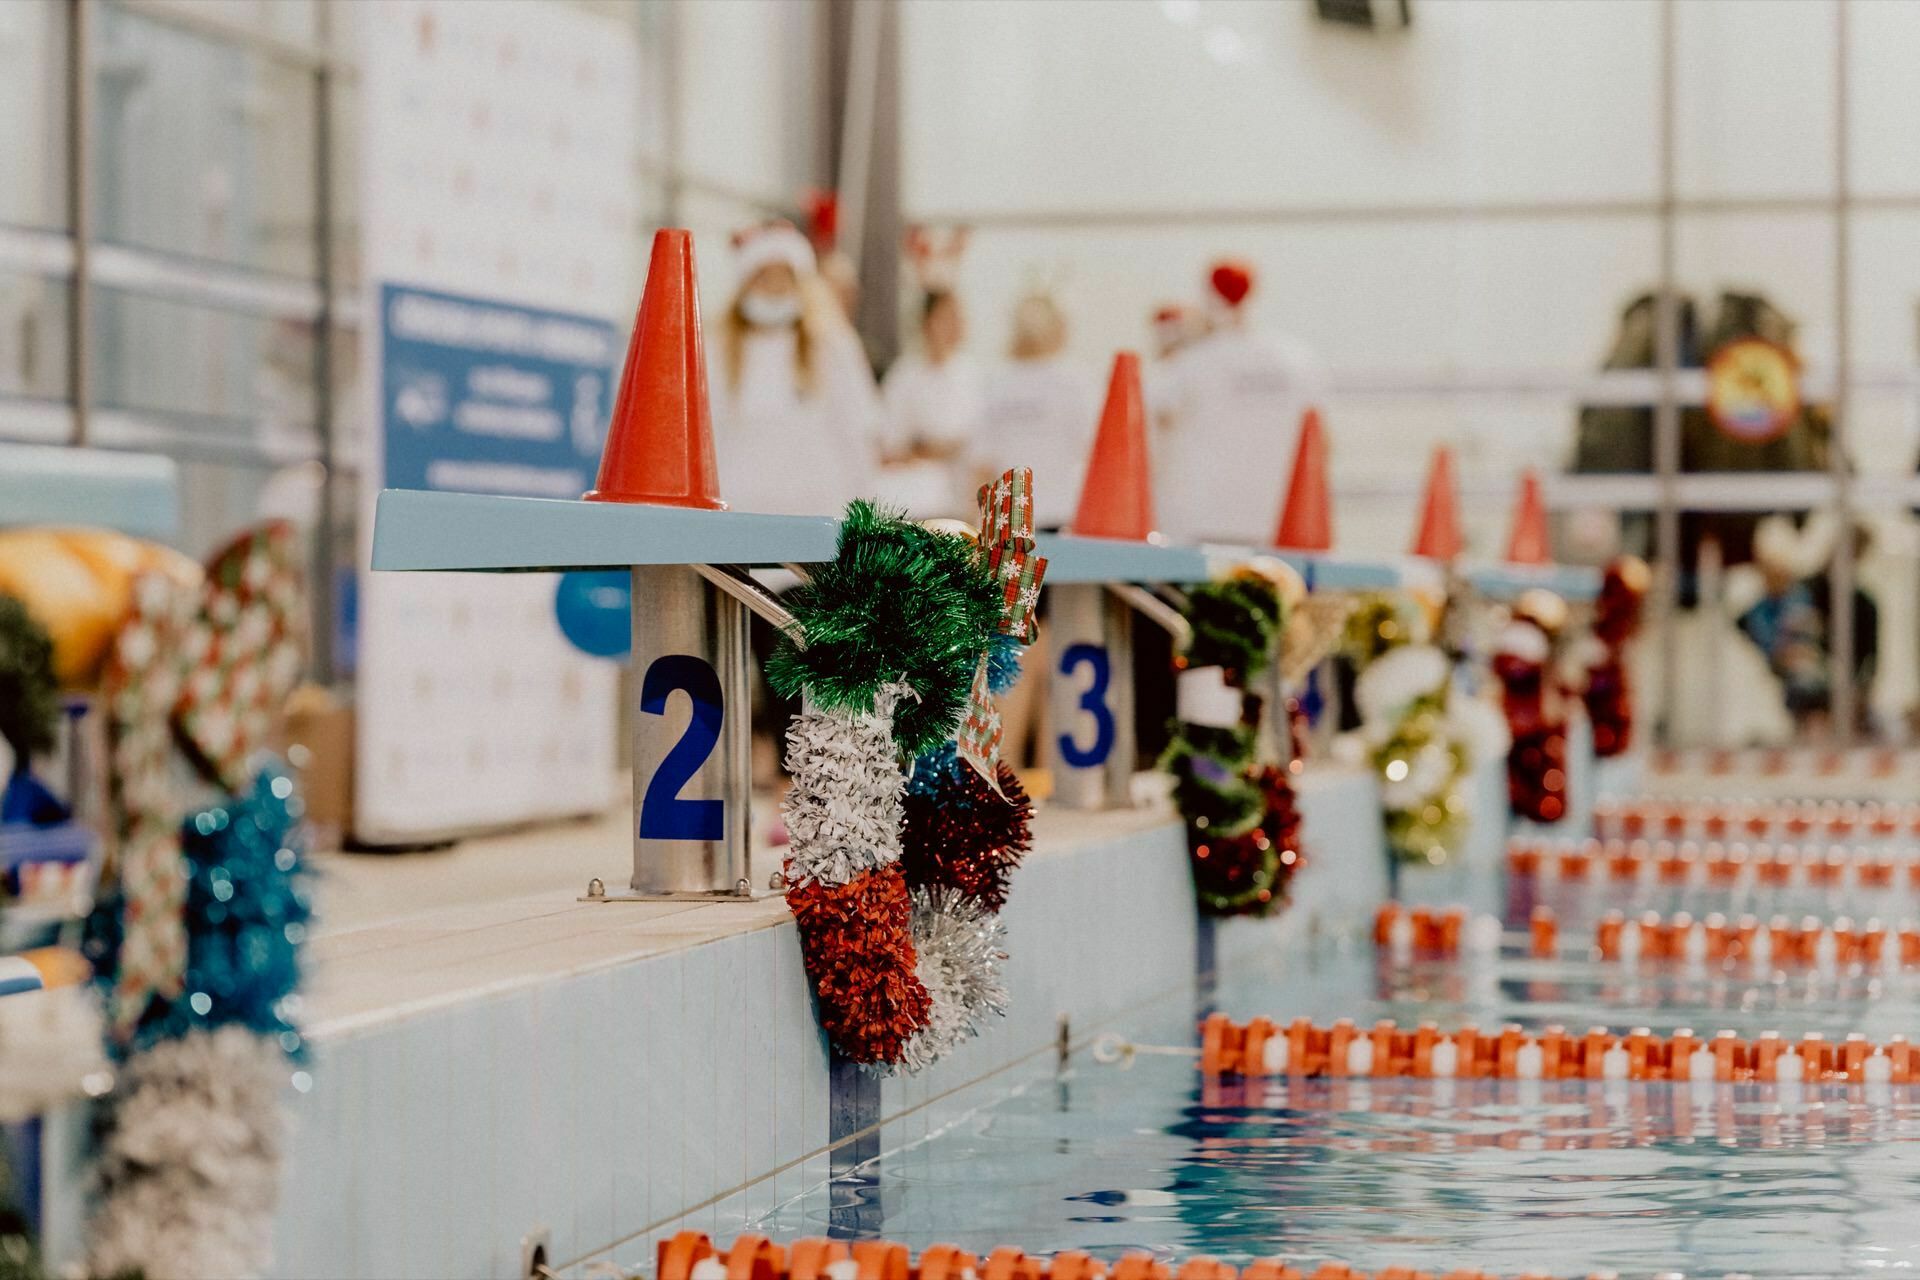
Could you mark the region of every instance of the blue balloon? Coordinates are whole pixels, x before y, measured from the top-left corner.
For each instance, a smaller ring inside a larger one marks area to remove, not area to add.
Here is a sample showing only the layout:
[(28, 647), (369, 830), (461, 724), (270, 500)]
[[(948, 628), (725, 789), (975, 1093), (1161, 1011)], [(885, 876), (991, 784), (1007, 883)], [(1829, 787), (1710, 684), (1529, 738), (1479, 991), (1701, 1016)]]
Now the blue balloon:
[(623, 658), (631, 651), (631, 575), (626, 570), (579, 570), (561, 574), (556, 592), (555, 614), (563, 634), (577, 648), (590, 655), (605, 658)]

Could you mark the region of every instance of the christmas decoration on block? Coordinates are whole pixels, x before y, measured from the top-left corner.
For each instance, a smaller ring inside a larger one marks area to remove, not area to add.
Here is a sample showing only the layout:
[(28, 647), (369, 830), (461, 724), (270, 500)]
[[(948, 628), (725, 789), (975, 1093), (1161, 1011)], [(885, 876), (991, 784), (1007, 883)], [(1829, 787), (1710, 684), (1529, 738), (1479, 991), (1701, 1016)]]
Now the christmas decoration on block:
[(1608, 565), (1594, 607), (1592, 628), (1582, 647), (1586, 681), (1582, 695), (1592, 730), (1594, 753), (1599, 758), (1617, 757), (1630, 749), (1633, 738), (1633, 701), (1626, 660), (1628, 646), (1639, 628), (1644, 602), (1653, 580), (1649, 566), (1638, 557), (1624, 556)]
[(1502, 697), (1511, 743), (1507, 756), (1509, 807), (1514, 815), (1541, 823), (1554, 823), (1566, 817), (1569, 791), (1566, 719), (1554, 679), (1554, 640), (1566, 623), (1567, 607), (1558, 595), (1536, 588), (1523, 592), (1497, 637), (1491, 666), (1502, 687)]
[(922, 1070), (975, 1033), (986, 1016), (1005, 1011), (1004, 930), (997, 918), (1012, 872), (1029, 847), (1031, 806), (1016, 777), (998, 758), (999, 717), (991, 699), (1019, 676), (1017, 650), (1034, 635), (1033, 612), (1046, 563), (1033, 552), (1030, 471), (1013, 470), (982, 489), (979, 532), (942, 520), (924, 526), (858, 502), (843, 522), (838, 555), (788, 597), (801, 637), (784, 642), (768, 666), (774, 687), (804, 700), (788, 738), (789, 895), (823, 1026), (838, 1053), (877, 1069)]
[(283, 1129), (284, 1086), (311, 1087), (299, 1064), (305, 1045), (296, 1023), (300, 962), (311, 912), (302, 879), (301, 804), (292, 778), (263, 755), (278, 711), (299, 674), (305, 618), (293, 528), (276, 522), (244, 534), (215, 556), (197, 590), (152, 573), (135, 579), (132, 611), (114, 638), (101, 683), (109, 736), (111, 818), (116, 842), (104, 892), (89, 923), (86, 950), (110, 1002), (111, 1049), (122, 1059), (100, 1155), (101, 1197), (89, 1234), (89, 1274), (216, 1277), (257, 1275), (269, 1268)]
[(1355, 670), (1354, 699), (1359, 726), (1335, 740), (1335, 754), (1346, 762), (1370, 768), (1379, 775), (1389, 852), (1406, 863), (1444, 865), (1459, 846), (1471, 814), (1465, 780), (1475, 760), (1504, 755), (1510, 744), (1503, 718), (1490, 704), (1454, 689), (1452, 665), (1444, 651), (1426, 640), (1431, 622), (1424, 612), (1387, 593), (1370, 593), (1355, 604), (1342, 644), (1342, 655)]
[(1216, 1013), (1202, 1023), (1200, 1067), (1206, 1077), (1332, 1077), (1518, 1080), (1689, 1081), (1700, 1084), (1775, 1083), (1906, 1085), (1920, 1080), (1920, 1048), (1898, 1035), (1876, 1044), (1857, 1032), (1836, 1043), (1813, 1031), (1796, 1042), (1770, 1031), (1748, 1041), (1727, 1030), (1703, 1038), (1684, 1028), (1664, 1038), (1642, 1027), (1622, 1034), (1598, 1027), (1576, 1034), (1556, 1026), (1530, 1032), (1512, 1023), (1489, 1035), (1470, 1025), (1448, 1034), (1429, 1022), (1409, 1029), (1388, 1020), (1363, 1029), (1345, 1018), (1323, 1028), (1301, 1017), (1283, 1027), (1263, 1017), (1240, 1024)]
[[(1298, 575), (1279, 561), (1262, 558), (1189, 591), (1184, 611), (1192, 639), (1176, 658), (1176, 716), (1162, 766), (1173, 776), (1173, 797), (1186, 825), (1197, 898), (1203, 909), (1215, 915), (1268, 913), (1285, 905), (1287, 888), (1302, 859), (1299, 808), (1291, 780), (1301, 752), (1291, 704), (1268, 708), (1251, 684), (1276, 661), (1289, 616), (1306, 598)], [(1287, 760), (1258, 760), (1261, 715), (1289, 716)]]
[[(1337, 1262), (1291, 1264), (1279, 1257), (1256, 1258), (1240, 1269), (1205, 1256), (1190, 1257), (1174, 1266), (1149, 1253), (1127, 1253), (1110, 1264), (1081, 1251), (1065, 1251), (1049, 1256), (1029, 1256), (1014, 1246), (999, 1246), (979, 1255), (948, 1244), (930, 1245), (915, 1261), (903, 1245), (876, 1239), (848, 1242), (818, 1238), (797, 1239), (784, 1246), (759, 1235), (741, 1235), (723, 1251), (703, 1232), (683, 1231), (658, 1243), (656, 1259), (656, 1280), (909, 1280), (968, 1280), (971, 1276), (997, 1280), (1502, 1280), (1494, 1273), (1463, 1267), (1450, 1268), (1444, 1275), (1406, 1267), (1388, 1267), (1376, 1272), (1361, 1271)], [(1511, 1280), (1553, 1280), (1546, 1273), (1534, 1271)]]

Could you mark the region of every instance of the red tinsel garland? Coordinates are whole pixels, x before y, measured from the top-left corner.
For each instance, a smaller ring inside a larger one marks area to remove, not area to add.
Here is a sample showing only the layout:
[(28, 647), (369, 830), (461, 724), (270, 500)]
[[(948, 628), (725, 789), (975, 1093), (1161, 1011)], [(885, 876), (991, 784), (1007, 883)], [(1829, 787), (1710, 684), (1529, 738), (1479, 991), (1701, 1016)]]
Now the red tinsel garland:
[(868, 1064), (897, 1060), (906, 1041), (926, 1023), (931, 999), (917, 975), (910, 933), (911, 904), (906, 880), (896, 865), (861, 874), (843, 886), (815, 881), (788, 889), (787, 902), (796, 919), (806, 970), (818, 1000), (819, 1019), (830, 1041), (847, 1058)]
[(1493, 671), (1503, 684), (1503, 705), (1512, 738), (1507, 764), (1510, 809), (1515, 815), (1544, 823), (1556, 822), (1566, 815), (1568, 790), (1566, 728), (1563, 718), (1548, 715), (1546, 694), (1547, 664), (1517, 653), (1500, 651), (1493, 660)]
[(1009, 878), (1031, 848), (1031, 802), (1014, 771), (1003, 762), (996, 769), (1000, 792), (997, 796), (976, 769), (964, 766), (951, 770), (941, 786), (924, 791), (910, 790), (904, 801), (901, 867), (911, 887), (943, 886), (977, 899), (986, 909), (998, 913), (1006, 902)]
[(1627, 752), (1633, 741), (1633, 705), (1625, 655), (1626, 646), (1638, 628), (1649, 576), (1644, 562), (1625, 557), (1608, 566), (1596, 604), (1593, 631), (1603, 655), (1590, 665), (1583, 698), (1592, 727), (1595, 755), (1603, 759)]

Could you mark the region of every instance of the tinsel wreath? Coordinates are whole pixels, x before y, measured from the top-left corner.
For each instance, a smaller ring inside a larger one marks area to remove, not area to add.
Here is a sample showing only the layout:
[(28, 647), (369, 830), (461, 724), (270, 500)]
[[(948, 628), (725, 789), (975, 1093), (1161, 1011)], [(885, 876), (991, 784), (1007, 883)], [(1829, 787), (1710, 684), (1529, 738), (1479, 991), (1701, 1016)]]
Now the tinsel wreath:
[[(901, 867), (914, 898), (912, 930), (919, 975), (930, 996), (929, 1024), (908, 1041), (897, 1065), (910, 1073), (924, 1069), (978, 1032), (986, 1017), (1004, 1014), (1007, 998), (1002, 972), (1006, 931), (996, 915), (1005, 904), (1011, 876), (1031, 847), (1032, 803), (1014, 771), (1002, 761), (996, 768), (997, 791), (950, 740), (917, 757), (907, 779), (901, 840)], [(996, 696), (1010, 689), (1020, 675), (1018, 638), (996, 634), (988, 649), (988, 690)]]
[(787, 594), (785, 602), (807, 638), (804, 647), (783, 643), (768, 662), (768, 682), (785, 697), (806, 694), (821, 708), (868, 709), (881, 687), (904, 682), (917, 695), (898, 708), (892, 727), (897, 746), (908, 756), (918, 755), (952, 736), (965, 706), (973, 677), (998, 620), (996, 587), (967, 539), (929, 529), (866, 502), (854, 502), (842, 523), (836, 558), (813, 568), (811, 579)]
[(1190, 592), (1184, 614), (1193, 630), (1191, 640), (1176, 660), (1182, 690), (1181, 707), (1160, 765), (1174, 778), (1173, 799), (1186, 825), (1197, 900), (1211, 914), (1263, 914), (1284, 904), (1289, 881), (1300, 862), (1298, 814), (1287, 761), (1262, 763), (1257, 756), (1262, 699), (1247, 692), (1247, 684), (1274, 660), (1287, 610), (1272, 579), (1238, 573), (1223, 580), (1199, 585)]
[(902, 867), (911, 888), (940, 887), (976, 900), (987, 912), (998, 912), (1005, 905), (1009, 879), (1031, 848), (1032, 803), (1014, 771), (1002, 762), (997, 771), (999, 793), (947, 743), (919, 758), (907, 783), (901, 839)]
[(906, 1061), (909, 1043), (933, 1026), (934, 1008), (914, 944), (915, 909), (900, 862), (905, 779), (900, 760), (952, 738), (999, 617), (994, 582), (967, 539), (922, 527), (867, 503), (856, 502), (842, 524), (837, 555), (787, 598), (802, 638), (784, 642), (768, 664), (774, 688), (802, 697), (802, 709), (789, 730), (786, 759), (793, 782), (785, 803), (790, 839), (787, 888), (822, 1026), (839, 1054), (874, 1067)]
[(1566, 815), (1568, 791), (1566, 724), (1550, 710), (1548, 685), (1552, 645), (1545, 633), (1531, 623), (1517, 619), (1503, 629), (1491, 666), (1502, 687), (1502, 701), (1511, 740), (1506, 762), (1510, 812), (1517, 816), (1539, 823), (1555, 823)]
[[(186, 818), (181, 843), (188, 874), (186, 980), (181, 998), (151, 1004), (126, 1048), (99, 1165), (100, 1199), (89, 1233), (88, 1274), (169, 1280), (253, 1276), (268, 1269), (285, 1121), (281, 1101), (289, 1076), (289, 1059), (301, 1060), (306, 1048), (297, 1026), (300, 961), (310, 916), (298, 831), (301, 805), (287, 774), (268, 768), (244, 797), (226, 799)], [(86, 946), (100, 973), (114, 973), (122, 912), (111, 898), (95, 910)]]
[(1608, 566), (1595, 605), (1586, 685), (1582, 694), (1591, 726), (1595, 756), (1607, 758), (1624, 754), (1632, 746), (1634, 721), (1632, 696), (1626, 663), (1626, 648), (1639, 626), (1643, 602), (1650, 583), (1650, 571), (1644, 562), (1632, 557), (1623, 557)]

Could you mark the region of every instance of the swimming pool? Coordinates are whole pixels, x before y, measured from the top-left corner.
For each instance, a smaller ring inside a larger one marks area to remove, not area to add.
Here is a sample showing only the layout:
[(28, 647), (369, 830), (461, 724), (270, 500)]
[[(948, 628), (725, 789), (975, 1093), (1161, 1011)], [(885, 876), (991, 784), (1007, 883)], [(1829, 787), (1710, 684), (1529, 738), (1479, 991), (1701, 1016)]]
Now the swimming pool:
[[(1011, 1095), (781, 1207), (752, 1227), (768, 1235), (884, 1236), (917, 1250), (945, 1240), (975, 1249), (1006, 1243), (1036, 1254), (1078, 1247), (1108, 1259), (1135, 1248), (1172, 1258), (1207, 1253), (1235, 1263), (1274, 1253), (1303, 1264), (1337, 1259), (1353, 1265), (1590, 1273), (1846, 1277), (1920, 1270), (1920, 1219), (1911, 1200), (1920, 1175), (1920, 1087), (1391, 1080), (1262, 1080), (1203, 1084), (1191, 1054), (1140, 1053), (1129, 1066), (1103, 1065), (1082, 1048), (1059, 1074), (1036, 1075)], [(1395, 965), (1350, 942), (1322, 941), (1203, 997), (1147, 1009), (1117, 1030), (1145, 1046), (1193, 1046), (1197, 1014), (1216, 1008), (1231, 1015), (1461, 1024), (1716, 1030), (1890, 1034), (1920, 1030), (1920, 974), (1802, 971), (1749, 976), (1678, 965), (1627, 967), (1586, 958), (1535, 960), (1512, 954)], [(1561, 904), (1578, 914), (1580, 891), (1563, 886)]]

